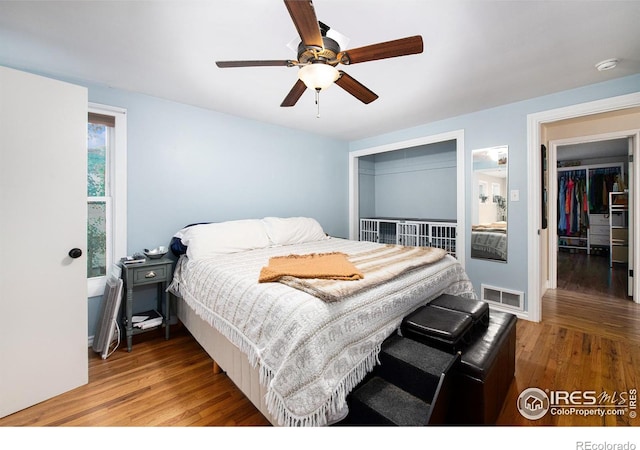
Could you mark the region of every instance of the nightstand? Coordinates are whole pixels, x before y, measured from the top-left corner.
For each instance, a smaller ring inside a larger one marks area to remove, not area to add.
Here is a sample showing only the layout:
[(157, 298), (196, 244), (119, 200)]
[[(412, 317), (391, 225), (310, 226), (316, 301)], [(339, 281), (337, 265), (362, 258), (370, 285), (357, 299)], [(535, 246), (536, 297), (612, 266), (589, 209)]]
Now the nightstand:
[[(125, 308), (123, 318), (124, 325), (127, 341), (127, 349), (130, 353), (132, 349), (132, 337), (137, 334), (156, 329), (160, 326), (165, 326), (165, 339), (169, 340), (170, 302), (166, 290), (171, 279), (173, 261), (169, 259), (163, 258), (161, 259), (147, 259), (144, 263), (128, 264), (130, 265), (121, 264), (124, 287), (126, 291)], [(134, 327), (132, 322), (134, 297), (134, 287), (156, 284), (158, 289), (157, 298), (157, 310), (163, 317), (162, 324), (152, 328), (144, 329)]]

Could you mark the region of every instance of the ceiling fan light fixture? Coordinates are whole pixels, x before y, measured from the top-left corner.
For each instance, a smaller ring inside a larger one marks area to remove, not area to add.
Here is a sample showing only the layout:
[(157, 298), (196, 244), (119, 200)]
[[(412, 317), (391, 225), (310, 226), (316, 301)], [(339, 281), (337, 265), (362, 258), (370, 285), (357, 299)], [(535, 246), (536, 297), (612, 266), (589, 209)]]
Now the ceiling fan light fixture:
[(333, 84), (339, 77), (339, 71), (334, 67), (325, 63), (314, 63), (303, 66), (299, 69), (298, 76), (301, 81), (309, 88), (317, 91), (325, 89)]

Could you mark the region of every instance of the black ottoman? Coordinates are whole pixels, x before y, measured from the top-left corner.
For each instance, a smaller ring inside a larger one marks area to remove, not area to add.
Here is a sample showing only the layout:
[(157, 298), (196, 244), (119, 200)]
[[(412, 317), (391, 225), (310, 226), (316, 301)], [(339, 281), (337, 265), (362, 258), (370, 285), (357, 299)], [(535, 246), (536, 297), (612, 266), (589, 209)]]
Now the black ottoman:
[(425, 344), (451, 353), (455, 353), (459, 351), (465, 346), (469, 344), (473, 323), (470, 315), (456, 311), (440, 308), (428, 307), (428, 305), (419, 308), (403, 319), (401, 326), (401, 332), (403, 336), (416, 340)]
[(487, 302), (478, 300), (465, 298), (448, 294), (443, 294), (430, 302), (427, 306), (449, 309), (465, 313), (471, 316), (474, 326), (474, 331), (477, 331), (486, 329), (489, 323), (489, 307)]
[(484, 333), (474, 336), (474, 341), (467, 347), (463, 349), (460, 360), (453, 370), (453, 404), (457, 406), (450, 410), (449, 423), (461, 425), (486, 424), (495, 424), (514, 376), (515, 371), (516, 316), (512, 314), (498, 311), (491, 311), (489, 324)]

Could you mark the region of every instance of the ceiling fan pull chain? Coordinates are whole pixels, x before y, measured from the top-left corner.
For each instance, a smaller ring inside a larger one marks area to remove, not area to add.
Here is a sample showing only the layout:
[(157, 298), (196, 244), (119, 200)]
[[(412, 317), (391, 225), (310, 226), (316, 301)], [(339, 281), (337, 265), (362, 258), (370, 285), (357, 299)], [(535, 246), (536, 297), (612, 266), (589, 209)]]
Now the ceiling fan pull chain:
[(315, 92), (315, 102), (317, 106), (317, 113), (316, 118), (320, 118), (320, 111), (319, 98), (319, 94), (321, 89), (316, 89)]

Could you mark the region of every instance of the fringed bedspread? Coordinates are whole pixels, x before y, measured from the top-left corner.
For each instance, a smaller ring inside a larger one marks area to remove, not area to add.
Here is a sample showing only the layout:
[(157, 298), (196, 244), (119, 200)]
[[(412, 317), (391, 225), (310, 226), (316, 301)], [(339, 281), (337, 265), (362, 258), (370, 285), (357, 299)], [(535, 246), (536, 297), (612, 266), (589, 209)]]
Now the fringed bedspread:
[(346, 255), (348, 261), (358, 270), (359, 278), (338, 281), (325, 278), (315, 278), (291, 276), (283, 276), (277, 281), (308, 293), (324, 301), (329, 302), (341, 301), (346, 298), (352, 297), (362, 291), (369, 290), (379, 285), (386, 283), (402, 274), (433, 263), (441, 259), (447, 254), (445, 250), (438, 248), (401, 246), (397, 245), (381, 245), (373, 249), (368, 249)]
[(378, 355), (383, 340), (397, 330), (404, 316), (443, 293), (475, 298), (472, 285), (461, 265), (451, 256), (446, 256), (434, 263), (408, 271), (390, 281), (359, 292), (336, 302), (325, 302), (310, 294), (280, 283), (258, 283), (259, 273), (271, 257), (298, 254), (341, 252), (350, 255), (380, 248), (381, 244), (332, 238), (325, 240), (290, 246), (275, 247), (219, 256), (207, 260), (189, 261), (184, 255), (178, 262), (170, 290), (182, 298), (197, 314), (214, 327), (249, 357), (249, 362), (260, 370), (261, 382), (268, 388), (266, 401), (269, 411), (283, 426), (312, 426), (325, 425), (345, 411), (347, 394), (378, 364)]

